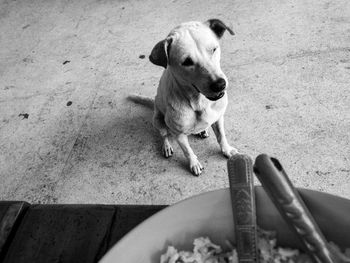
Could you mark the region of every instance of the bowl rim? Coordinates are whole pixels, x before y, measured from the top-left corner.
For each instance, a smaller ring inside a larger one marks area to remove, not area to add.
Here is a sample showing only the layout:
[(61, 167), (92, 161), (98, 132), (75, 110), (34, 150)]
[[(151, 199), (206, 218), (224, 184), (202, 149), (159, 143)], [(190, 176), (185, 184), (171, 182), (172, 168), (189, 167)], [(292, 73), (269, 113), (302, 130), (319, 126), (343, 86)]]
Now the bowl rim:
[(154, 221), (152, 220), (157, 217), (161, 217), (163, 214), (167, 214), (169, 209), (170, 210), (174, 210), (173, 209), (181, 206), (185, 203), (188, 203), (189, 201), (197, 199), (203, 196), (209, 196), (214, 194), (218, 194), (219, 195), (224, 193), (225, 192), (229, 191), (229, 187), (225, 187), (227, 188), (222, 188), (211, 190), (190, 196), (186, 198), (172, 204), (170, 204), (166, 207), (152, 215), (137, 225), (126, 234), (107, 251), (100, 260), (99, 262), (102, 263), (106, 262), (104, 263), (110, 262), (109, 259), (111, 256), (116, 246), (120, 246), (124, 243), (128, 242), (128, 240), (143, 228), (143, 227), (148, 225), (150, 221)]

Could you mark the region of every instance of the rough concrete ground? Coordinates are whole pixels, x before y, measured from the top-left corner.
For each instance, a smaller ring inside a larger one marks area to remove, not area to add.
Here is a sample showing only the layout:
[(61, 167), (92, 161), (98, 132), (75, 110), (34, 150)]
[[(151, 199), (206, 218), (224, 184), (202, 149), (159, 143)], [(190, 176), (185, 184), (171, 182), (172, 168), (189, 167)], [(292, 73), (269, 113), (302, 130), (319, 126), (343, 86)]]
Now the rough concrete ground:
[(37, 203), (110, 203), (169, 204), (199, 193), (228, 186), (226, 171), (226, 159), (219, 154), (219, 148), (213, 135), (204, 141), (192, 137), (189, 142), (205, 167), (205, 173), (197, 179), (188, 172), (187, 163), (179, 147), (175, 145), (175, 155), (170, 159), (164, 159), (160, 153), (160, 140), (151, 123), (152, 112), (125, 100), (130, 92), (153, 96), (162, 70), (149, 62), (147, 58), (154, 44), (166, 36), (170, 29), (184, 21), (220, 18), (234, 29), (236, 36), (225, 35), (222, 41), (222, 67), (229, 79), (229, 104), (226, 114), (226, 131), (230, 142), (242, 152), (249, 154), (254, 158), (260, 153), (267, 153), (280, 159), (294, 183), (298, 186), (327, 192), (350, 198), (350, 98), (350, 1), (301, 0), (283, 1), (276, 0), (172, 1), (154, 0), (107, 1), (80, 0), (70, 1), (11, 1), (1, 0), (0, 8), (0, 198), (22, 200)]

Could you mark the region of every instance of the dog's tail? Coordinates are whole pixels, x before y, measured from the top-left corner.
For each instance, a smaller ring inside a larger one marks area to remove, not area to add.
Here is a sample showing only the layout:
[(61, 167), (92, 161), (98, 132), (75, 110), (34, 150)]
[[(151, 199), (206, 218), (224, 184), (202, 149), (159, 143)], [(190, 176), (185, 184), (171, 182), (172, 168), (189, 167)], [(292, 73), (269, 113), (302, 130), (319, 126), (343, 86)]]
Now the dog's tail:
[(128, 100), (133, 101), (135, 103), (143, 105), (151, 109), (155, 108), (154, 107), (154, 99), (152, 98), (140, 95), (132, 94), (134, 95), (130, 95), (126, 98), (128, 98)]

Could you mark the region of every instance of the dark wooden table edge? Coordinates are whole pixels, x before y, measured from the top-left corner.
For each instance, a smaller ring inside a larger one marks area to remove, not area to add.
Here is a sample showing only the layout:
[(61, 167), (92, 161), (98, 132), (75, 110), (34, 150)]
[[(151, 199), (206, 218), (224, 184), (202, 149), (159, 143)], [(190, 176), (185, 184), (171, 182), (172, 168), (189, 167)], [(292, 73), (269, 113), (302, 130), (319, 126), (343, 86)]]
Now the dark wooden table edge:
[[(123, 204), (119, 205), (99, 204), (30, 204), (26, 202), (18, 201), (0, 201), (0, 262), (13, 262), (11, 255), (14, 255), (19, 242), (17, 237), (20, 236), (21, 241), (25, 242), (25, 238), (23, 238), (23, 226), (31, 213), (36, 210), (47, 210), (50, 214), (50, 209), (54, 210), (67, 208), (72, 210), (76, 209), (91, 210), (101, 209), (110, 211), (108, 214), (108, 223), (105, 228), (104, 236), (102, 242), (98, 246), (96, 254), (91, 262), (96, 262), (125, 235), (136, 226), (157, 212), (168, 206), (166, 205), (137, 205)], [(63, 260), (62, 263), (69, 262), (74, 262), (67, 260)], [(16, 261), (17, 262), (25, 262), (24, 260)], [(42, 259), (37, 262), (44, 262)], [(54, 261), (46, 261), (48, 263)], [(28, 221), (26, 225), (28, 227)]]
[(0, 215), (0, 261), (1, 263), (11, 242), (15, 234), (16, 230), (20, 224), (27, 210), (30, 206), (30, 204), (26, 202), (20, 201), (0, 201), (0, 206), (5, 209), (4, 213)]

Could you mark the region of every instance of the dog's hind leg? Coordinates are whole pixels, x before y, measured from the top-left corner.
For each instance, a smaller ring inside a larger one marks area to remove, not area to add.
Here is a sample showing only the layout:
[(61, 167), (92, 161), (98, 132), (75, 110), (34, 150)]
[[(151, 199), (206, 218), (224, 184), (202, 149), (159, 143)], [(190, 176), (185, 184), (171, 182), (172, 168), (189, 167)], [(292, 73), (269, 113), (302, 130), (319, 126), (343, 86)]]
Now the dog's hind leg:
[(153, 120), (153, 124), (156, 129), (158, 129), (158, 130), (160, 134), (163, 139), (162, 150), (164, 157), (168, 158), (172, 156), (173, 154), (173, 149), (170, 142), (172, 138), (170, 133), (168, 129), (164, 120), (164, 115), (155, 107), (154, 111)]
[(198, 138), (204, 139), (209, 137), (209, 134), (208, 129), (205, 129), (205, 130), (199, 133), (195, 134), (195, 136), (200, 137)]
[(172, 156), (173, 154), (173, 149), (170, 142), (171, 138), (171, 136), (169, 135), (165, 136), (163, 138), (162, 152), (164, 156), (164, 157), (168, 158)]

